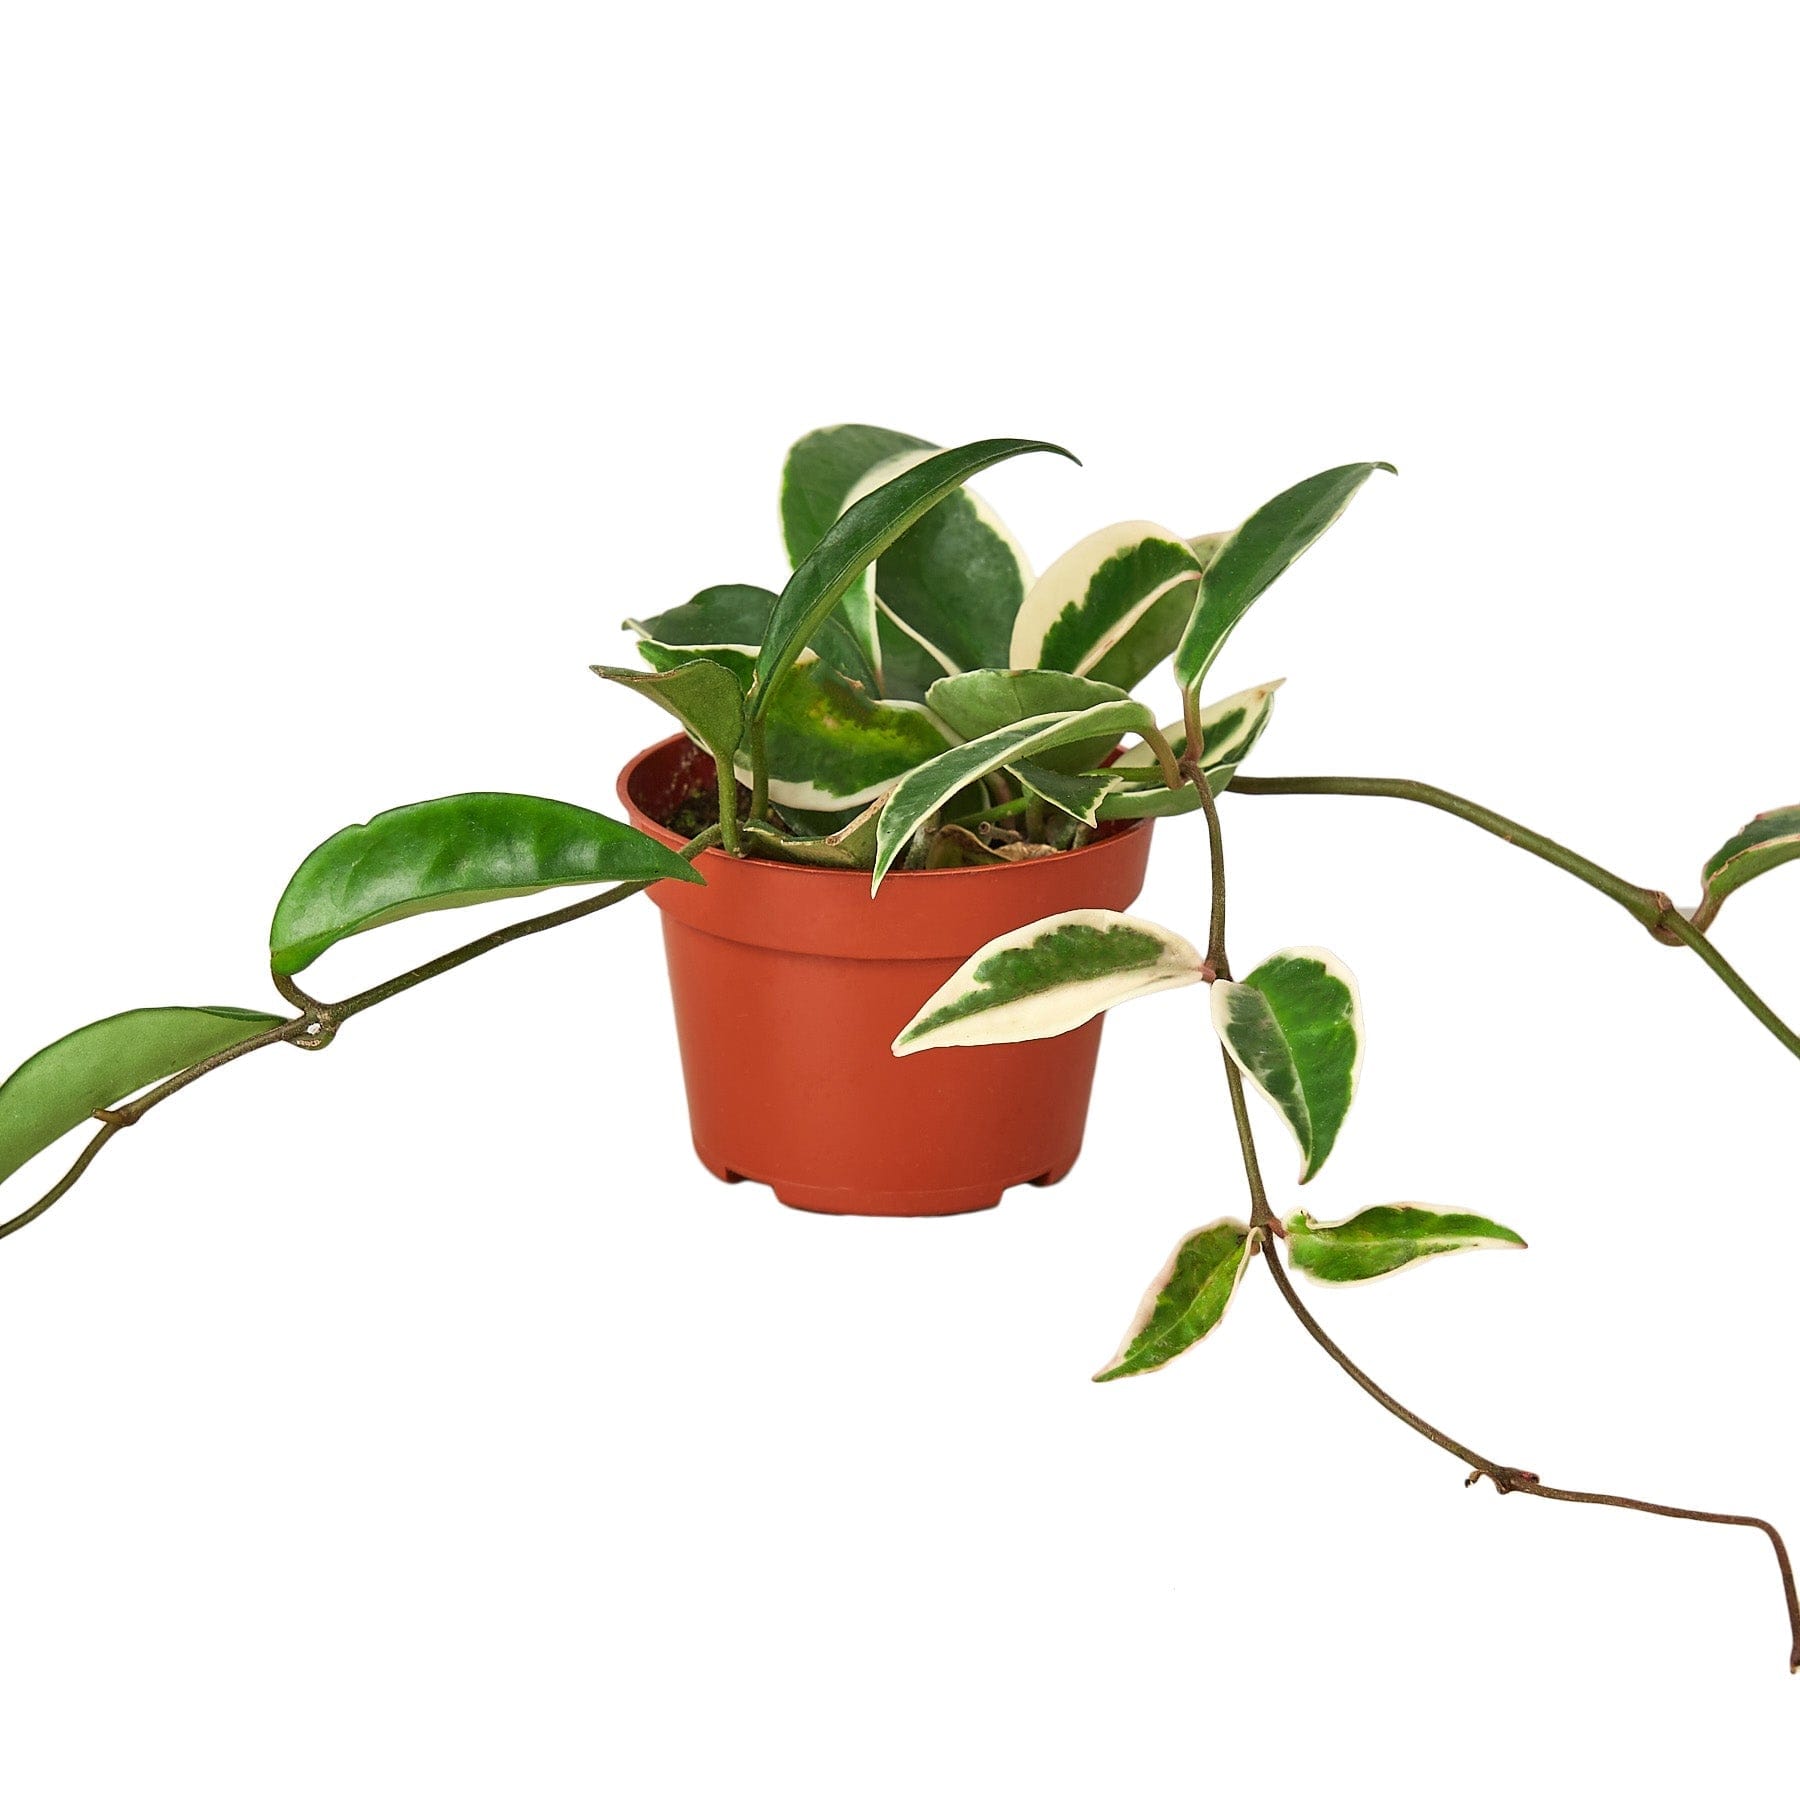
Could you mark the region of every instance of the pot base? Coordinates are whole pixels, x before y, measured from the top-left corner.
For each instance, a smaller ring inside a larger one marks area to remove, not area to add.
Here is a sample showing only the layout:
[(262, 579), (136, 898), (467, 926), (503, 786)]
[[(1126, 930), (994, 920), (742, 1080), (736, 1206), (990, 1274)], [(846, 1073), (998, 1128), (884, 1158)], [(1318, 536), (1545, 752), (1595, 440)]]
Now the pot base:
[[(946, 1217), (993, 1209), (1001, 1201), (1007, 1188), (984, 1184), (937, 1190), (910, 1189), (893, 1191), (813, 1186), (782, 1180), (765, 1181), (760, 1177), (737, 1170), (696, 1142), (695, 1153), (708, 1172), (729, 1185), (751, 1180), (769, 1186), (778, 1200), (790, 1208), (819, 1214), (894, 1217)], [(1060, 1165), (1017, 1185), (1048, 1187), (1061, 1181), (1071, 1172), (1077, 1155), (1071, 1154)]]

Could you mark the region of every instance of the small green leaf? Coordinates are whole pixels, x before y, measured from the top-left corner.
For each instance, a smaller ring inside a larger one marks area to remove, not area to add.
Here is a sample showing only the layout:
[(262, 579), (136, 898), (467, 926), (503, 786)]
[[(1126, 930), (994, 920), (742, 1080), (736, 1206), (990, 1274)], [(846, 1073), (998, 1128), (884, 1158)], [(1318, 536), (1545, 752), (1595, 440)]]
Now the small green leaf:
[(1173, 651), (1194, 605), (1194, 589), (1206, 567), (1200, 555), (1180, 535), (1147, 521), (1127, 521), (1091, 534), (1062, 555), (1032, 586), (1014, 623), (1008, 659), (1014, 667), (1056, 669), (1105, 681), (1129, 690)]
[(1098, 823), (1100, 806), (1110, 794), (1124, 785), (1125, 777), (1108, 772), (1069, 774), (1035, 762), (1020, 760), (1006, 766), (1009, 772), (1030, 795), (1036, 796), (1068, 816), (1090, 827)]
[(1057, 1036), (1083, 1025), (1114, 1005), (1153, 992), (1201, 981), (1204, 958), (1185, 939), (1145, 920), (1105, 909), (1081, 909), (1054, 915), (991, 941), (971, 957), (937, 990), (893, 1041), (897, 1057), (932, 1048), (1016, 1042)]
[(471, 793), (403, 806), (342, 830), (316, 848), (300, 865), (280, 899), (271, 926), (271, 965), (278, 974), (295, 975), (344, 937), (411, 916), (570, 885), (669, 878), (693, 882), (704, 879), (687, 861), (635, 828), (570, 803), (516, 794)]
[(1268, 959), (1241, 982), (1217, 981), (1212, 990), (1212, 1015), (1216, 1030), (1239, 1067), (1276, 1107), (1293, 1132), (1302, 1153), (1301, 1183), (1309, 1181), (1325, 1163), (1352, 1101), (1362, 1053), (1359, 997), (1350, 970), (1327, 951), (1309, 948), (1284, 951)]
[[(757, 654), (765, 640), (777, 596), (768, 590), (743, 584), (726, 584), (703, 590), (686, 603), (642, 620), (627, 620), (624, 625), (645, 641), (699, 655), (733, 649), (744, 659), (740, 666), (723, 657), (715, 659), (743, 668), (742, 683), (747, 693)], [(862, 683), (872, 694), (878, 691), (875, 671), (841, 618), (829, 615), (812, 634), (808, 645), (845, 678)]]
[(1775, 867), (1800, 856), (1800, 804), (1760, 813), (1724, 844), (1706, 864), (1703, 873), (1703, 900), (1693, 916), (1693, 923), (1704, 931), (1717, 915), (1725, 898), (1750, 880)]
[[(1127, 701), (1130, 697), (1122, 688), (1066, 673), (1033, 669), (982, 668), (939, 679), (928, 689), (925, 703), (963, 739), (974, 739), (1006, 726), (1049, 714), (1081, 710), (1109, 701)], [(1043, 766), (1074, 773), (1097, 767), (1118, 742), (1116, 734), (1066, 745), (1039, 758)]]
[(1155, 1370), (1198, 1343), (1224, 1316), (1251, 1255), (1252, 1230), (1241, 1220), (1224, 1217), (1184, 1237), (1147, 1292), (1117, 1354), (1093, 1379), (1102, 1382)]
[(863, 570), (945, 496), (985, 469), (1017, 455), (1043, 450), (1077, 460), (1059, 446), (1036, 440), (998, 439), (977, 442), (935, 454), (850, 506), (823, 536), (793, 574), (777, 602), (757, 664), (757, 680), (750, 699), (750, 715), (753, 721), (765, 711), (776, 683)]
[(755, 856), (825, 868), (864, 870), (871, 868), (875, 852), (876, 823), (883, 803), (879, 798), (838, 829), (826, 834), (790, 838), (752, 821), (743, 826), (744, 838)]
[(1042, 760), (1043, 753), (1065, 744), (1154, 728), (1154, 716), (1134, 701), (1113, 701), (1076, 711), (1022, 721), (958, 746), (909, 771), (894, 785), (878, 824), (878, 848), (873, 885), (875, 889), (914, 832), (957, 791), (1018, 759)]
[[(1099, 822), (1182, 816), (1200, 810), (1200, 797), (1190, 782), (1171, 790), (1158, 779), (1130, 783), (1113, 789), (1101, 798), (1096, 809)], [(1215, 797), (1225, 791), (1239, 766), (1228, 763), (1205, 771), (1209, 790)]]
[(112, 1107), (134, 1093), (285, 1022), (276, 1015), (227, 1007), (167, 1007), (131, 1010), (81, 1027), (31, 1056), (0, 1087), (0, 1182), (99, 1109)]
[(1184, 690), (1197, 687), (1231, 631), (1257, 598), (1336, 520), (1369, 476), (1378, 469), (1394, 473), (1392, 464), (1366, 461), (1324, 471), (1283, 492), (1253, 513), (1218, 550), (1200, 581), (1199, 598), (1175, 652), (1175, 677)]
[(1375, 1206), (1336, 1224), (1320, 1224), (1304, 1211), (1295, 1212), (1285, 1221), (1290, 1264), (1320, 1282), (1339, 1283), (1365, 1281), (1390, 1274), (1421, 1258), (1478, 1248), (1525, 1247), (1525, 1240), (1507, 1227), (1475, 1214), (1436, 1212), (1408, 1204)]
[(603, 678), (641, 693), (675, 717), (696, 741), (718, 758), (731, 759), (744, 736), (743, 692), (737, 675), (719, 662), (696, 656), (664, 670), (624, 669), (595, 665), (592, 670)]

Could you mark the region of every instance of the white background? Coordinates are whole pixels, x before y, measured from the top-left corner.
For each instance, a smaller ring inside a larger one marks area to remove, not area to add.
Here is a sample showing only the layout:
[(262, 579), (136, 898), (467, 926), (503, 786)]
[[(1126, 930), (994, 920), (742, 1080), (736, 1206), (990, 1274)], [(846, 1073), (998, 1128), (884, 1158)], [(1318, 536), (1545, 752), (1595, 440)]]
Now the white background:
[[(625, 653), (615, 623), (719, 580), (779, 581), (774, 485), (785, 444), (814, 424), (865, 418), (931, 436), (1050, 435), (1086, 459), (1013, 463), (982, 484), (1038, 560), (1120, 516), (1211, 530), (1328, 463), (1396, 461), (1232, 641), (1214, 691), (1287, 675), (1261, 772), (1417, 774), (1488, 801), (1691, 903), (1702, 858), (1755, 810), (1797, 799), (1792, 51), (1774, 7), (1028, 7), (30, 6), (0, 36), (2, 1064), (97, 1015), (155, 1002), (262, 1004), (265, 920), (293, 864), (322, 836), (387, 805), (483, 786), (610, 805), (615, 769), (662, 724), (585, 671)], [(326, 1056), (257, 1056), (160, 1110), (40, 1224), (0, 1245), (0, 1776), (9, 1795), (1108, 1795), (1140, 1791), (1789, 1793), (1799, 1706), (1769, 1547), (1755, 1535), (1498, 1498), (1372, 1407), (1318, 1354), (1254, 1271), (1221, 1335), (1153, 1381), (1088, 1384), (1177, 1235), (1241, 1204), (1226, 1102), (1193, 994), (1126, 1009), (1110, 1023), (1084, 1161), (1067, 1184), (956, 1222), (823, 1221), (706, 1177), (689, 1155), (653, 912), (638, 905), (500, 954), (360, 1020)], [(1372, 1039), (1358, 1111), (1308, 1203), (1326, 1217), (1400, 1198), (1487, 1210), (1533, 1242), (1317, 1301), (1351, 1348), (1430, 1418), (1549, 1479), (1800, 1521), (1793, 1379), (1796, 1066), (1701, 969), (1570, 880), (1442, 816), (1382, 802), (1277, 799), (1229, 805), (1236, 956), (1326, 941), (1360, 972)], [(1775, 1003), (1800, 1016), (1799, 872), (1734, 898), (1716, 935)], [(456, 915), (358, 939), (314, 972), (343, 993), (472, 934)], [(1161, 829), (1142, 912), (1198, 934), (1205, 848), (1189, 821)], [(13, 1211), (59, 1173), (47, 1157), (8, 1186)]]

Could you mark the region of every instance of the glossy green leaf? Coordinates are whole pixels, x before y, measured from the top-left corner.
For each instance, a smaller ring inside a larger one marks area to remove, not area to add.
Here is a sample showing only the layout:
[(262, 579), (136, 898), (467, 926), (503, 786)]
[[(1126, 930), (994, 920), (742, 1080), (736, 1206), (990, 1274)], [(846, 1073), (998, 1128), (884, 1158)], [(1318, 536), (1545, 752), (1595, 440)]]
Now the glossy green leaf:
[(1719, 849), (1703, 868), (1703, 899), (1692, 920), (1703, 931), (1711, 924), (1726, 897), (1752, 879), (1781, 864), (1800, 857), (1800, 804), (1776, 809), (1757, 815)]
[(784, 540), (791, 563), (797, 565), (808, 557), (849, 504), (852, 494), (872, 469), (907, 451), (930, 452), (935, 446), (910, 434), (863, 424), (845, 424), (812, 431), (794, 443), (788, 453), (782, 475), (781, 510)]
[(1203, 957), (1184, 939), (1148, 921), (1104, 909), (1080, 909), (1055, 915), (994, 939), (973, 955), (937, 990), (893, 1041), (895, 1056), (948, 1046), (1008, 1043), (1062, 1035), (1126, 1000), (1202, 980)]
[[(919, 692), (943, 672), (1006, 664), (1013, 626), (1032, 579), (1025, 553), (978, 493), (966, 488), (948, 494), (889, 547), (862, 579), (871, 593), (878, 623), (879, 661), (886, 693)], [(870, 470), (849, 497), (850, 505), (928, 459), (931, 449), (908, 450)]]
[(1024, 721), (987, 734), (941, 754), (904, 775), (893, 787), (878, 824), (878, 848), (873, 885), (876, 889), (912, 834), (959, 790), (1018, 759), (1041, 760), (1043, 753), (1073, 742), (1154, 728), (1154, 715), (1135, 701), (1115, 701), (1068, 713)]
[(1129, 690), (1172, 652), (1193, 609), (1195, 591), (1205, 565), (1199, 553), (1179, 535), (1147, 521), (1129, 521), (1096, 531), (1063, 554), (1032, 586), (1014, 623), (1008, 659), (1014, 667), (1054, 669), (1097, 678)]
[[(1190, 782), (1171, 790), (1156, 777), (1114, 788), (1101, 798), (1097, 806), (1098, 821), (1115, 821), (1183, 816), (1200, 810), (1200, 798)], [(1237, 770), (1237, 764), (1226, 764), (1205, 771), (1210, 791), (1215, 797), (1224, 792)]]
[(1109, 772), (1069, 774), (1022, 758), (1007, 766), (1007, 772), (1018, 781), (1027, 794), (1037, 797), (1071, 818), (1091, 827), (1098, 823), (1100, 807), (1108, 796), (1125, 784), (1125, 777)]
[(103, 1108), (110, 1108), (137, 1092), (285, 1022), (276, 1015), (227, 1007), (166, 1007), (131, 1010), (84, 1026), (35, 1053), (0, 1086), (0, 1181), (7, 1178), (40, 1152)]
[(1027, 452), (1047, 451), (1076, 460), (1059, 446), (1035, 440), (999, 439), (982, 441), (935, 454), (850, 506), (826, 532), (791, 577), (778, 600), (757, 664), (757, 680), (749, 701), (753, 721), (767, 708), (776, 683), (860, 573), (937, 503), (982, 470)]
[[(624, 625), (645, 641), (698, 654), (729, 650), (739, 652), (746, 692), (778, 598), (772, 591), (750, 585), (730, 584), (704, 589), (688, 602), (642, 620), (628, 619)], [(808, 645), (845, 678), (862, 683), (872, 693), (878, 691), (875, 671), (840, 617), (827, 616), (812, 634)]]
[(717, 757), (731, 759), (744, 736), (744, 697), (739, 677), (722, 663), (699, 656), (662, 670), (626, 669), (595, 665), (592, 670), (604, 679), (639, 692), (676, 718), (695, 740)]
[(403, 806), (336, 833), (313, 851), (295, 872), (277, 906), (270, 934), (272, 968), (279, 974), (296, 975), (342, 938), (407, 917), (569, 885), (668, 878), (700, 883), (704, 879), (687, 861), (632, 826), (562, 801), (505, 793), (470, 793)]
[[(963, 739), (975, 739), (1005, 726), (1050, 714), (1081, 710), (1109, 701), (1124, 701), (1130, 698), (1121, 687), (1060, 672), (1031, 669), (982, 668), (939, 679), (927, 691), (925, 703)], [(1117, 743), (1117, 736), (1101, 736), (1055, 749), (1038, 759), (1046, 767), (1075, 773), (1098, 766)]]
[(1345, 465), (1310, 477), (1265, 504), (1244, 521), (1217, 552), (1201, 579), (1198, 599), (1175, 653), (1175, 675), (1184, 690), (1198, 686), (1229, 634), (1257, 598), (1339, 517), (1353, 496), (1376, 469), (1395, 472), (1391, 463), (1370, 462)]
[(1475, 1214), (1442, 1213), (1407, 1204), (1375, 1206), (1336, 1224), (1320, 1224), (1304, 1211), (1295, 1212), (1285, 1222), (1290, 1264), (1318, 1281), (1329, 1283), (1359, 1282), (1388, 1275), (1419, 1259), (1471, 1249), (1525, 1246), (1525, 1240), (1507, 1227)]
[(1252, 1229), (1240, 1220), (1224, 1217), (1184, 1237), (1146, 1294), (1118, 1352), (1092, 1379), (1102, 1382), (1158, 1369), (1203, 1339), (1223, 1318), (1251, 1256)]
[(1273, 1104), (1292, 1130), (1302, 1154), (1301, 1183), (1314, 1177), (1330, 1153), (1353, 1098), (1363, 1049), (1356, 982), (1347, 967), (1325, 950), (1308, 948), (1280, 951), (1239, 982), (1219, 981), (1213, 985), (1212, 1012), (1215, 1028), (1243, 1072)]

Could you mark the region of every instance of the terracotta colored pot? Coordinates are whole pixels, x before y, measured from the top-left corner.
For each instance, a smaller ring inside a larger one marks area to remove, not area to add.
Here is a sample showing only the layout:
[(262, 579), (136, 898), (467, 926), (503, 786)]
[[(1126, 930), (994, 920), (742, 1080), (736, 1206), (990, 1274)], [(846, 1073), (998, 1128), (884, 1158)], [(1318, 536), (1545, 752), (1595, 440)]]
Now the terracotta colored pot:
[[(1126, 909), (1141, 891), (1152, 829), (1146, 820), (1108, 832), (1080, 850), (1003, 867), (893, 873), (872, 898), (867, 873), (820, 870), (709, 851), (698, 860), (707, 886), (662, 882), (648, 890), (661, 914), (694, 1143), (701, 1162), (721, 1179), (765, 1182), (789, 1206), (820, 1212), (893, 1216), (956, 1214), (993, 1207), (1010, 1184), (1046, 1185), (1065, 1177), (1079, 1154), (1103, 1020), (1054, 1039), (1002, 1046), (952, 1047), (896, 1059), (889, 1048), (895, 1035), (957, 967), (992, 937), (1078, 906)], [(622, 772), (617, 789), (634, 825), (674, 847), (684, 841), (662, 824), (690, 794), (713, 787), (713, 764), (685, 738), (676, 736), (642, 753)]]

